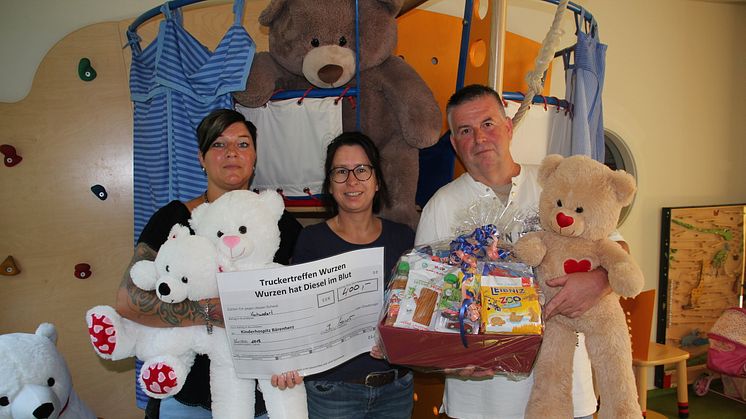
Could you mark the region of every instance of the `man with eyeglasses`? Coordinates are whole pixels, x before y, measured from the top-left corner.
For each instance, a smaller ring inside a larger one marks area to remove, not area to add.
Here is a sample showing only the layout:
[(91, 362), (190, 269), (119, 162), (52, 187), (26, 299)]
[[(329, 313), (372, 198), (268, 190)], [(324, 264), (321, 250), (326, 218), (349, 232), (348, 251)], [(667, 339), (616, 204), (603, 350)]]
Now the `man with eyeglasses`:
[[(512, 120), (506, 116), (502, 101), (498, 93), (487, 86), (471, 85), (458, 91), (449, 99), (446, 109), (451, 135), (451, 144), (468, 172), (438, 190), (423, 209), (415, 240), (417, 245), (453, 238), (461, 222), (467, 220), (467, 212), (476, 206), (487, 206), (496, 209), (495, 214), (519, 212), (538, 208), (538, 200), (541, 189), (537, 182), (538, 166), (517, 164), (513, 159), (510, 148), (513, 132)], [(533, 382), (532, 377), (519, 381), (512, 381), (504, 375), (495, 375), (496, 371), (476, 371), (472, 367), (447, 374), (443, 403), (444, 410), (450, 417), (475, 419), (484, 418), (523, 418)], [(610, 292), (605, 270), (596, 270), (589, 272), (572, 274), (550, 280), (549, 285), (565, 287), (544, 307), (546, 318), (559, 314), (576, 318), (597, 303), (600, 298)], [(574, 361), (573, 398), (574, 416), (580, 418), (591, 417), (596, 410), (596, 401), (593, 389), (590, 365), (582, 334), (579, 337)]]

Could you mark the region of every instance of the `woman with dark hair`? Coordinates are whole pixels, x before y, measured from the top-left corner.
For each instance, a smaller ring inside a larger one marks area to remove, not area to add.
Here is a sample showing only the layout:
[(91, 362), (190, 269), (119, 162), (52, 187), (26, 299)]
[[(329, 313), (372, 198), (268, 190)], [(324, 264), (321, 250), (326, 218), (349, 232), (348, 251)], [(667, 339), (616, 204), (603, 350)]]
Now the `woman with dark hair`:
[[(198, 158), (207, 179), (207, 188), (203, 194), (187, 202), (174, 200), (154, 213), (140, 235), (130, 266), (140, 260), (154, 260), (161, 244), (165, 242), (172, 226), (177, 223), (188, 225), (192, 210), (201, 204), (216, 200), (226, 192), (248, 188), (254, 173), (256, 158), (256, 127), (240, 113), (230, 109), (219, 109), (212, 112), (203, 119), (197, 128)], [(122, 316), (151, 327), (167, 327), (205, 325), (209, 323), (223, 327), (223, 321), (220, 300), (216, 298), (172, 304), (162, 303), (153, 291), (145, 291), (134, 285), (127, 268), (117, 295), (116, 309)], [(202, 355), (197, 357), (181, 391), (174, 396), (162, 400), (150, 399), (146, 413), (148, 418), (208, 419), (212, 417), (210, 410), (209, 358)], [(284, 213), (278, 224), (281, 232), (280, 247), (273, 261), (287, 265), (293, 248), (302, 226), (288, 213)], [(266, 417), (266, 411), (261, 393), (257, 392), (256, 415)], [(290, 386), (301, 382), (298, 376), (292, 380), (280, 383), (279, 387)]]
[[(384, 277), (386, 283), (400, 255), (413, 246), (414, 232), (407, 226), (374, 216), (380, 208), (388, 204), (388, 194), (378, 150), (371, 140), (362, 133), (352, 132), (339, 135), (327, 146), (323, 192), (331, 196), (329, 204), (333, 216), (324, 222), (306, 227), (299, 236), (293, 255), (293, 263), (309, 262), (354, 250), (376, 247), (384, 247)], [(309, 418), (410, 418), (413, 404), (413, 374), (408, 369), (395, 366), (378, 357), (380, 351), (373, 346), (371, 354), (364, 353), (332, 369), (305, 378), (309, 412)]]

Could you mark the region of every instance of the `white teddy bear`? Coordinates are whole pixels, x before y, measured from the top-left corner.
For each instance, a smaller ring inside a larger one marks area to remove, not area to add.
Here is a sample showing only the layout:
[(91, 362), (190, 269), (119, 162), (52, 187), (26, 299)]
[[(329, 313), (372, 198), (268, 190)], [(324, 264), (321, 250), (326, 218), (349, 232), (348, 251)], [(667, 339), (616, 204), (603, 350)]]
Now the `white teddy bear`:
[(154, 261), (140, 261), (134, 264), (130, 271), (131, 277), (135, 285), (144, 290), (154, 290), (161, 301), (168, 303), (178, 303), (188, 299), (194, 301), (206, 298), (216, 297), (218, 293), (217, 283), (215, 279), (215, 273), (223, 269), (217, 265), (217, 255), (216, 250), (212, 242), (204, 237), (192, 235), (188, 227), (177, 224), (171, 228), (168, 240), (163, 245)]
[(0, 419), (32, 419), (36, 418), (57, 419), (95, 419), (96, 417), (80, 399), (73, 388), (71, 376), (65, 361), (56, 348), (57, 334), (55, 326), (49, 323), (43, 323), (38, 326), (35, 334), (15, 333), (0, 335)]
[[(211, 239), (217, 250), (219, 263), (222, 271), (240, 271), (278, 266), (282, 266), (272, 261), (280, 245), (280, 233), (278, 223), (284, 211), (284, 203), (282, 197), (277, 192), (267, 190), (257, 193), (247, 190), (236, 190), (224, 194), (214, 202), (202, 204), (192, 211), (190, 225), (197, 235)], [(301, 418), (308, 416), (305, 385), (298, 385), (291, 389), (279, 390), (271, 385), (268, 380), (259, 380), (259, 386), (263, 393), (270, 418), (274, 419), (278, 417)], [(281, 404), (282, 412), (277, 410)]]
[[(253, 418), (255, 380), (236, 378), (225, 329), (216, 327), (211, 334), (202, 326), (166, 328), (154, 328), (141, 325), (119, 316), (112, 307), (98, 306), (88, 311), (86, 318), (95, 351), (104, 358), (116, 360), (136, 356), (144, 361), (140, 376), (140, 384), (147, 394), (156, 398), (163, 398), (179, 392), (192, 365), (196, 353), (209, 355), (210, 361), (210, 373), (212, 412), (215, 418)], [(176, 225), (159, 251), (155, 261), (140, 261), (131, 268), (131, 277), (137, 286), (147, 290), (154, 290), (162, 301), (171, 303), (217, 297), (216, 273), (223, 270), (221, 261), (231, 263), (230, 256), (220, 256), (211, 240), (199, 235), (190, 235), (188, 228)], [(193, 211), (193, 216), (199, 214), (205, 225), (247, 224), (241, 228), (235, 227), (246, 235), (240, 239), (225, 239), (231, 243), (241, 243), (241, 257), (255, 261), (255, 267), (272, 265), (272, 258), (279, 245), (279, 230), (277, 224), (283, 209), (282, 199), (275, 192), (259, 194), (242, 190), (239, 195), (227, 194), (211, 204), (204, 204)], [(307, 417), (306, 394), (303, 385), (282, 391), (274, 387), (267, 380), (259, 380), (271, 419)], [(278, 198), (272, 199), (270, 193)]]
[(285, 209), (282, 197), (276, 192), (267, 190), (258, 194), (247, 190), (238, 190), (226, 193), (213, 202), (200, 205), (192, 211), (190, 225), (197, 235), (210, 239), (217, 248), (220, 265), (227, 271), (234, 271), (268, 267), (281, 266), (272, 261), (280, 243), (280, 233), (277, 223)]

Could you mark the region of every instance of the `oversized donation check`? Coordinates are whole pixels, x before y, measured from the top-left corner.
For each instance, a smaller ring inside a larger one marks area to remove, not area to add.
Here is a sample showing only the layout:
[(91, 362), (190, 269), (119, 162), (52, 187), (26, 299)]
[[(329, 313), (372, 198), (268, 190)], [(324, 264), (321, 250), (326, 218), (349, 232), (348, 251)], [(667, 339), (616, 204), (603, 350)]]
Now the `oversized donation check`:
[(268, 378), (272, 375), (297, 369), (305, 376), (327, 370), (371, 349), (375, 342), (376, 327), (383, 302), (383, 248), (371, 248), (346, 253), (313, 262), (298, 265), (218, 274), (218, 285), (224, 319), (236, 373), (240, 378)]

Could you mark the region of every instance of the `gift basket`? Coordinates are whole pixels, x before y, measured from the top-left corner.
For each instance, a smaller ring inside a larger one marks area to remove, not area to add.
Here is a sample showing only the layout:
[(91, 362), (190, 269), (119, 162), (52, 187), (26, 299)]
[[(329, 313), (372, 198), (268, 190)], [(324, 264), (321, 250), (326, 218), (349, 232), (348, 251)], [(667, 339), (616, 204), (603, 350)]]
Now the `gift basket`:
[(379, 323), (380, 345), (389, 362), (429, 371), (440, 371), (472, 367), (476, 370), (488, 370), (518, 378), (529, 375), (542, 340), (543, 326), (540, 301), (542, 297), (531, 267), (520, 262), (513, 255), (511, 241), (516, 231), (530, 231), (538, 228), (538, 219), (533, 216), (502, 215), (495, 224), (482, 224), (478, 222), (490, 217), (485, 212), (472, 208), (478, 214), (468, 217), (461, 228), (462, 233), (451, 239), (416, 247), (401, 257), (385, 294), (385, 303)]

